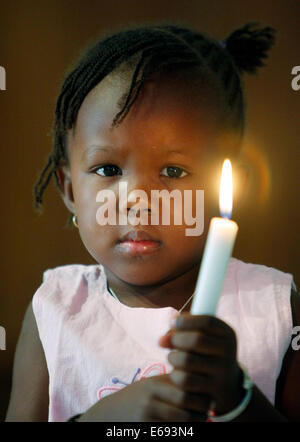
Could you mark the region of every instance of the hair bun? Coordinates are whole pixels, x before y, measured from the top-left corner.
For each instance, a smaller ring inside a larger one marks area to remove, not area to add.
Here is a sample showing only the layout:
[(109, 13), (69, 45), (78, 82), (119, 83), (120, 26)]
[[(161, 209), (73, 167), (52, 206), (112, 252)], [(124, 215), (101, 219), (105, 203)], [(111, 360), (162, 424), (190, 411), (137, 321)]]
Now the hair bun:
[(259, 29), (254, 29), (254, 27), (258, 25), (257, 21), (253, 23), (248, 23), (242, 27), (232, 32), (223, 42), (226, 49), (230, 54), (240, 72), (256, 73), (258, 67), (265, 66), (261, 59), (267, 58), (267, 52), (275, 42), (275, 36), (276, 30), (270, 27), (266, 27)]

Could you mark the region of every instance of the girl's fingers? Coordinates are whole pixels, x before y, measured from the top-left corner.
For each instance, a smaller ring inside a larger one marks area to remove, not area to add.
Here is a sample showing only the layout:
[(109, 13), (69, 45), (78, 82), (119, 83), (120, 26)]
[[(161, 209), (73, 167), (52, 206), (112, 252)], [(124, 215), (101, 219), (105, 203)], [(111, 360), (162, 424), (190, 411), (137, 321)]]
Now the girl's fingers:
[(198, 353), (202, 355), (209, 355), (221, 357), (227, 357), (235, 353), (235, 346), (227, 345), (228, 339), (212, 336), (199, 331), (179, 331), (171, 333), (168, 339), (171, 343), (171, 348), (181, 350), (190, 351), (194, 353)]
[(228, 346), (235, 354), (236, 346), (236, 340), (235, 333), (231, 328), (231, 327), (219, 319), (211, 316), (194, 316), (187, 314), (183, 314), (176, 320), (178, 321), (176, 327), (171, 329), (164, 335), (160, 337), (158, 344), (162, 347), (166, 348), (188, 350), (202, 354), (203, 352), (208, 355), (214, 355), (221, 356), (228, 355)]
[(211, 397), (207, 395), (203, 394), (197, 394), (191, 393), (183, 389), (178, 387), (172, 380), (170, 374), (168, 382), (164, 381), (160, 382), (159, 386), (155, 388), (155, 392), (153, 396), (154, 399), (157, 399), (189, 412), (194, 412), (202, 414), (206, 413), (209, 407), (211, 401)]
[(233, 330), (228, 324), (216, 317), (207, 315), (192, 315), (188, 313), (183, 313), (177, 318), (176, 327), (177, 330), (194, 330), (201, 331), (210, 335), (214, 335), (216, 337), (231, 337), (235, 335)]
[(211, 397), (214, 393), (214, 378), (207, 375), (197, 374), (183, 371), (178, 369), (174, 369), (170, 374), (170, 377), (174, 384), (188, 392), (196, 394), (203, 394)]
[(174, 368), (191, 373), (212, 376), (217, 376), (221, 374), (223, 368), (221, 363), (220, 358), (213, 356), (204, 356), (197, 354), (192, 353), (179, 350), (174, 350), (176, 351), (171, 351), (168, 355), (168, 359)]
[(183, 409), (169, 403), (166, 403), (162, 401), (157, 399), (153, 399), (151, 403), (148, 407), (147, 417), (150, 417), (152, 421), (179, 422), (202, 422), (206, 421), (207, 416), (206, 412), (200, 413), (189, 410)]

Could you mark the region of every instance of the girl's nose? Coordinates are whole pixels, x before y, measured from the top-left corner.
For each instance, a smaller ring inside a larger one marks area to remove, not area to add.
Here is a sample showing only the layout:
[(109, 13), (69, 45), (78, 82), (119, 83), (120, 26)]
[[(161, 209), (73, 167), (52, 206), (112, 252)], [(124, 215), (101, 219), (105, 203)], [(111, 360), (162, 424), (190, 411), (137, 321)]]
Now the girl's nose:
[[(151, 214), (151, 202), (150, 197), (146, 191), (142, 189), (134, 189), (126, 193), (120, 196), (119, 205), (121, 213), (128, 215), (129, 211), (131, 216), (142, 216), (142, 211), (146, 214)], [(134, 208), (135, 205), (138, 205), (138, 207)]]
[(152, 190), (161, 190), (161, 184), (156, 176), (153, 175), (153, 172), (149, 172), (143, 163), (139, 168), (139, 170), (127, 176), (119, 182), (119, 187), (118, 202), (120, 214), (127, 217), (139, 217), (141, 224), (151, 224), (153, 219), (153, 223), (156, 224), (159, 222), (160, 202), (153, 198), (152, 197)]

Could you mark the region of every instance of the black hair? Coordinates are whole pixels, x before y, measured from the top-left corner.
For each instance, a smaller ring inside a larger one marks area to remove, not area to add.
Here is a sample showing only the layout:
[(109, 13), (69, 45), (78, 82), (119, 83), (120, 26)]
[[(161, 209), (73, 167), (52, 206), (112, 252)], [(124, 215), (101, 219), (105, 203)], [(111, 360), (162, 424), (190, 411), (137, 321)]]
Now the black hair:
[[(136, 60), (130, 86), (120, 110), (112, 121), (112, 127), (121, 123), (136, 100), (145, 81), (151, 74), (166, 71), (174, 72), (195, 67), (201, 68), (205, 76), (213, 78), (215, 88), (221, 89), (227, 123), (243, 134), (245, 120), (245, 100), (242, 82), (242, 72), (255, 73), (259, 67), (264, 66), (263, 59), (267, 57), (267, 52), (274, 43), (275, 30), (271, 27), (257, 28), (258, 23), (248, 23), (233, 32), (224, 40), (220, 42), (203, 33), (191, 28), (172, 24), (147, 25), (123, 30), (105, 37), (85, 49), (80, 58), (65, 75), (56, 106), (54, 125), (52, 129), (54, 134), (53, 147), (46, 164), (34, 186), (34, 208), (41, 211), (43, 194), (54, 174), (57, 188), (61, 191), (57, 171), (60, 166), (69, 164), (67, 149), (67, 134), (70, 129), (74, 130), (79, 109), (84, 99), (91, 90), (108, 75), (125, 63)], [(71, 226), (72, 214), (67, 225)]]

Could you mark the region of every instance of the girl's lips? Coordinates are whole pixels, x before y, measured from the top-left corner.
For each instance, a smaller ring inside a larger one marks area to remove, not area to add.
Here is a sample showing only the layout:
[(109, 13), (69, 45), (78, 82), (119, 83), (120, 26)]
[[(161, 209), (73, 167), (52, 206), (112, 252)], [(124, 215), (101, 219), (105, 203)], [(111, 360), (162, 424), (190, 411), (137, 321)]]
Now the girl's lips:
[(129, 256), (144, 255), (153, 253), (160, 249), (161, 245), (161, 242), (155, 241), (145, 240), (137, 241), (128, 240), (117, 243), (116, 246), (117, 251), (125, 255)]

